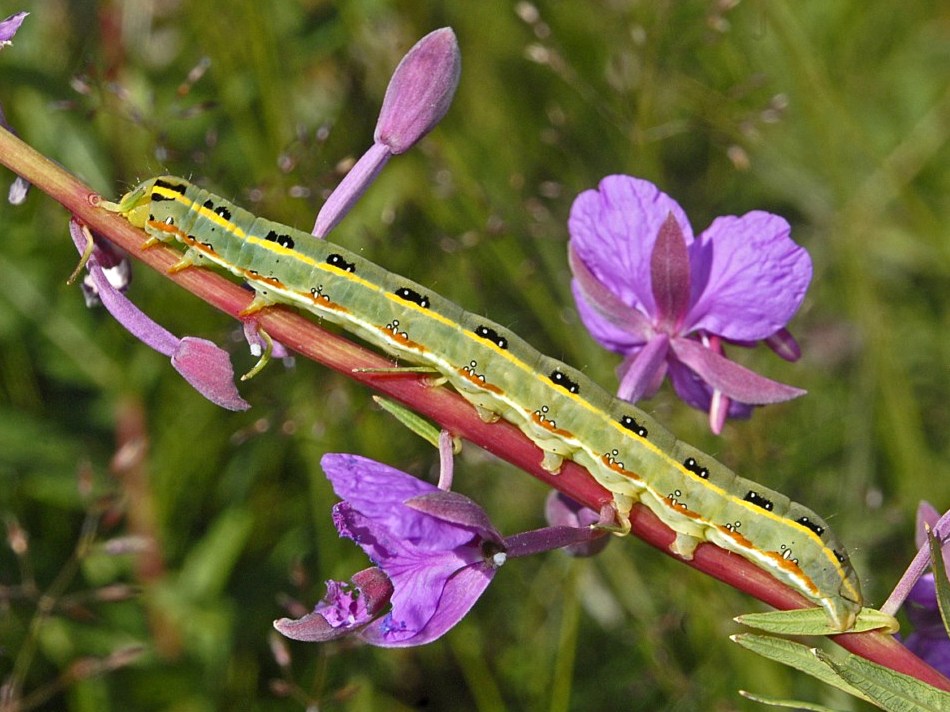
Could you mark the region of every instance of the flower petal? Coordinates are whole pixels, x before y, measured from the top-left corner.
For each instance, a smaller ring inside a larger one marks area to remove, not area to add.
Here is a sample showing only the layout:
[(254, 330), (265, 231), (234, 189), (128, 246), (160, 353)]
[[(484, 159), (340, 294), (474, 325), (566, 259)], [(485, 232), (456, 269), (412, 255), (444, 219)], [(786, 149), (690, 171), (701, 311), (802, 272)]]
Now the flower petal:
[(396, 591), (393, 597), (393, 609), (391, 613), (369, 625), (359, 636), (368, 643), (386, 647), (400, 647), (421, 645), (439, 638), (458, 623), (472, 607), (488, 586), (497, 570), (483, 561), (452, 572), (440, 571), (431, 568), (413, 578), (411, 586), (405, 586), (401, 576), (397, 575), (399, 582), (394, 580)]
[[(86, 265), (91, 283), (91, 288), (108, 312), (134, 336), (158, 352), (171, 358), (172, 366), (201, 394), (219, 406), (232, 410), (247, 410), (251, 406), (240, 397), (233, 380), (233, 370), (227, 353), (209, 341), (192, 337), (178, 338), (155, 322), (139, 309), (111, 282), (99, 262), (100, 258), (109, 264), (115, 264), (116, 254), (94, 247)], [(83, 254), (86, 244), (86, 235), (83, 225), (75, 218), (71, 218), (69, 226), (70, 234), (78, 250)]]
[(351, 584), (327, 580), (327, 595), (317, 604), (314, 611), (298, 619), (283, 618), (273, 622), (274, 628), (289, 638), (309, 642), (320, 642), (340, 638), (364, 627), (372, 621), (389, 601), (394, 588), (388, 577), (379, 568), (373, 567), (354, 574)]
[[(675, 358), (671, 358), (669, 364), (669, 374), (671, 382), (679, 398), (692, 407), (707, 412), (711, 411), (714, 389), (701, 379), (697, 373)], [(727, 417), (735, 419), (747, 418), (753, 413), (754, 406), (732, 399), (728, 399)]]
[(652, 326), (648, 318), (635, 308), (624, 303), (606, 286), (593, 275), (577, 254), (574, 244), (569, 244), (568, 249), (569, 264), (574, 278), (572, 286), (577, 301), (583, 300), (597, 316), (602, 317), (610, 326), (615, 327), (623, 334), (633, 335), (639, 340), (646, 339), (652, 332)]
[[(392, 582), (394, 589), (391, 614), (373, 624), (381, 642), (373, 642), (380, 645), (415, 645), (410, 640), (421, 633), (432, 619), (446, 616), (443, 605), (459, 605), (451, 599), (443, 599), (447, 583), (460, 572), (473, 568), (478, 571), (471, 588), (458, 594), (469, 598), (459, 618), (470, 608), (494, 575), (494, 570), (486, 564), (480, 544), (468, 531), (468, 545), (461, 545), (452, 549), (422, 548), (402, 537), (394, 535), (376, 522), (350, 507), (348, 502), (341, 502), (334, 506), (334, 518), (341, 533), (352, 538), (386, 574)], [(455, 618), (443, 631), (455, 623)]]
[(634, 403), (653, 394), (658, 388), (666, 371), (666, 360), (670, 345), (669, 338), (664, 334), (658, 334), (649, 341), (646, 345), (634, 355), (625, 359), (617, 397)]
[[(599, 302), (595, 307), (581, 289), (579, 281), (574, 279), (571, 286), (578, 314), (584, 326), (593, 338), (605, 348), (617, 353), (626, 354), (632, 350), (642, 348), (654, 330), (644, 315), (640, 321), (635, 317), (626, 320), (626, 314), (642, 314), (634, 308), (623, 305), (622, 309), (630, 311), (625, 313), (620, 309), (612, 312), (610, 307), (604, 308), (605, 302)], [(634, 325), (635, 321), (647, 327), (641, 331)], [(623, 325), (617, 325), (616, 321), (621, 321)]]
[(680, 361), (698, 374), (703, 381), (731, 398), (747, 404), (761, 405), (781, 402), (804, 395), (807, 391), (773, 381), (731, 361), (694, 340), (685, 338), (676, 338), (671, 341), (672, 350)]
[(27, 12), (19, 12), (8, 17), (0, 21), (0, 48), (11, 43), (11, 41), (19, 29), (24, 20), (29, 13)]
[(789, 238), (790, 226), (781, 217), (762, 211), (754, 211), (740, 217), (728, 216), (717, 218), (690, 247), (690, 256), (692, 267), (694, 299), (681, 332), (702, 330), (738, 341), (755, 341), (769, 337), (785, 326), (800, 306), (812, 276), (812, 264), (808, 253)]
[(651, 257), (651, 287), (657, 310), (656, 316), (659, 328), (669, 333), (676, 333), (687, 310), (690, 300), (690, 266), (688, 249), (682, 231), (671, 212), (660, 228)]
[(171, 359), (172, 366), (179, 372), (186, 381), (207, 399), (219, 406), (234, 411), (245, 411), (252, 406), (240, 396), (235, 384), (233, 368), (228, 353), (210, 341), (194, 337), (184, 337), (179, 341)]
[(447, 492), (441, 490), (433, 493), (421, 495), (405, 500), (404, 505), (409, 508), (448, 523), (467, 528), (480, 538), (490, 540), (501, 544), (503, 538), (494, 527), (484, 509), (468, 497), (456, 492)]
[(330, 453), (323, 456), (321, 464), (337, 495), (349, 506), (394, 535), (427, 550), (450, 549), (469, 541), (473, 535), (472, 531), (448, 523), (406, 507), (403, 503), (411, 498), (441, 491), (431, 484), (376, 461), (355, 455)]
[(650, 182), (624, 175), (613, 175), (603, 179), (596, 190), (583, 191), (573, 203), (568, 224), (572, 245), (578, 256), (600, 282), (606, 285), (627, 305), (638, 309), (649, 317), (656, 318), (657, 310), (651, 288), (650, 260), (660, 228), (671, 213), (682, 231), (687, 245), (693, 242), (692, 230), (685, 214), (677, 203)]

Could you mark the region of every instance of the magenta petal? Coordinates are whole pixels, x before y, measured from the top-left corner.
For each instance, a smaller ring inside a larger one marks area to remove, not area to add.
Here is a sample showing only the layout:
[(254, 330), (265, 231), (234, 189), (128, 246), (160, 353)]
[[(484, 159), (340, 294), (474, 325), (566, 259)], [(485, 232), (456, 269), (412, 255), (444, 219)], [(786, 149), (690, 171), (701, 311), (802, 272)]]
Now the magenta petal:
[(400, 588), (400, 584), (395, 581), (396, 591), (393, 597), (393, 609), (391, 613), (375, 621), (361, 632), (360, 637), (370, 644), (386, 647), (402, 647), (426, 644), (442, 636), (463, 618), (489, 585), (496, 569), (484, 563), (478, 563), (453, 572), (428, 570), (427, 575), (415, 577), (411, 587)]
[(618, 391), (618, 398), (632, 402), (636, 402), (652, 394), (662, 380), (662, 375), (665, 371), (665, 363), (670, 344), (668, 337), (664, 334), (660, 334), (653, 337), (636, 355), (632, 360), (624, 363), (625, 370), (622, 376)]
[(610, 287), (623, 303), (640, 310), (649, 317), (656, 317), (657, 311), (651, 288), (650, 262), (656, 240), (663, 223), (671, 213), (682, 230), (687, 243), (692, 243), (693, 237), (689, 222), (679, 205), (650, 182), (624, 175), (614, 175), (603, 178), (597, 189), (582, 192), (573, 203), (568, 224), (571, 237), (571, 244), (577, 255), (600, 282)]
[(679, 327), (688, 307), (690, 299), (690, 266), (687, 245), (682, 231), (671, 212), (660, 228), (651, 257), (651, 286), (657, 309), (656, 319), (659, 327), (670, 333), (675, 332)]
[(575, 279), (573, 283), (575, 295), (580, 295), (588, 306), (599, 316), (622, 332), (644, 340), (652, 331), (652, 326), (649, 320), (638, 310), (624, 303), (605, 285), (594, 276), (579, 257), (573, 244), (569, 244), (568, 249), (569, 266)]
[(684, 332), (703, 330), (735, 341), (755, 341), (769, 337), (785, 326), (800, 306), (811, 279), (812, 267), (809, 254), (789, 238), (790, 226), (780, 217), (763, 211), (753, 211), (741, 217), (729, 216), (717, 218), (690, 248), (695, 296), (684, 326)]
[(469, 498), (459, 493), (440, 491), (422, 495), (405, 500), (404, 505), (409, 508), (445, 522), (465, 527), (470, 529), (481, 538), (502, 543), (502, 538), (492, 524), (486, 512), (479, 505)]
[(421, 548), (436, 550), (458, 546), (472, 538), (472, 531), (442, 521), (406, 507), (403, 503), (411, 498), (440, 491), (433, 485), (374, 460), (354, 455), (330, 453), (323, 456), (321, 464), (337, 495), (345, 501), (337, 505), (350, 507), (373, 521), (374, 525)]
[(806, 391), (770, 380), (732, 362), (692, 339), (676, 338), (671, 341), (671, 348), (680, 361), (694, 371), (710, 386), (721, 391), (729, 397), (747, 404), (761, 405), (781, 402), (804, 395)]
[[(219, 406), (232, 410), (246, 410), (251, 406), (239, 396), (233, 381), (233, 370), (226, 352), (206, 340), (189, 337), (180, 340), (148, 317), (111, 283), (98, 261), (98, 248), (95, 248), (87, 263), (87, 269), (94, 290), (99, 299), (112, 316), (137, 338), (160, 353), (171, 358), (172, 365), (201, 394)], [(69, 228), (72, 240), (82, 254), (85, 247), (85, 234), (77, 218), (71, 218)]]
[(172, 366), (200, 393), (214, 404), (233, 411), (249, 410), (250, 406), (240, 395), (234, 383), (234, 374), (228, 353), (210, 341), (193, 337), (183, 337), (171, 357)]
[(373, 567), (354, 574), (351, 584), (327, 580), (327, 594), (317, 605), (314, 611), (298, 619), (283, 618), (274, 622), (274, 628), (289, 638), (309, 642), (320, 642), (340, 638), (364, 627), (372, 621), (389, 601), (394, 588), (387, 577), (379, 568)]
[[(640, 322), (647, 324), (642, 334), (626, 323), (622, 326), (618, 326), (613, 323), (617, 318), (612, 313), (609, 317), (602, 313), (604, 302), (600, 302), (597, 307), (593, 306), (581, 290), (580, 283), (576, 279), (571, 281), (571, 287), (579, 317), (584, 326), (593, 338), (605, 348), (618, 353), (625, 354), (642, 347), (653, 331), (644, 317)], [(617, 314), (620, 319), (633, 324), (635, 317), (629, 320), (623, 318), (622, 311), (618, 309)], [(623, 307), (638, 313), (632, 307)]]

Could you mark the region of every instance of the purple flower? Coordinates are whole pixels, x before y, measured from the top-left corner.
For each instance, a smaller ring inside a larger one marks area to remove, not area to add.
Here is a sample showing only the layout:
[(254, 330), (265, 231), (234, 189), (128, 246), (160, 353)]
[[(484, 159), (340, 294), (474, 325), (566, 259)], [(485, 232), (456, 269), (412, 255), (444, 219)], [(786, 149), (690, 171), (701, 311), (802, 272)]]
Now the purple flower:
[(804, 391), (769, 380), (726, 359), (722, 352), (722, 341), (749, 346), (762, 339), (780, 355), (792, 361), (799, 356), (797, 346), (784, 327), (800, 306), (811, 277), (811, 261), (806, 251), (791, 240), (787, 221), (763, 211), (717, 218), (697, 239), (681, 206), (648, 181), (622, 175), (604, 177), (597, 190), (583, 191), (573, 203), (569, 221), (569, 256), (574, 279), (572, 285), (581, 319), (598, 342), (625, 357), (619, 368), (618, 396), (633, 402), (653, 395), (668, 373), (679, 396), (693, 407), (709, 411), (712, 430), (719, 432), (726, 417), (747, 417), (753, 405), (779, 402), (802, 395)]
[(0, 48), (12, 44), (12, 39), (17, 32), (25, 18), (30, 13), (26, 12), (19, 12), (0, 21)]
[[(505, 557), (503, 540), (480, 507), (463, 495), (439, 490), (433, 485), (375, 461), (349, 454), (327, 454), (320, 461), (338, 496), (346, 500), (334, 506), (334, 522), (341, 535), (355, 541), (392, 582), (391, 611), (367, 624), (363, 615), (353, 616), (352, 621), (334, 626), (342, 634), (358, 630), (358, 637), (376, 646), (395, 647), (424, 644), (441, 636), (463, 617), (487, 587)], [(333, 621), (320, 622), (335, 593), (328, 584), (329, 595), (311, 615), (308, 626), (293, 625), (285, 619), (274, 623), (278, 630), (292, 638), (303, 639), (315, 625), (321, 627)]]
[[(28, 13), (24, 11), (10, 16), (0, 22), (0, 49), (12, 44), (12, 40)], [(18, 175), (8, 192), (8, 203), (15, 205), (21, 205), (25, 200), (30, 184)], [(8, 123), (1, 107), (0, 108), (0, 125), (16, 135), (16, 133)]]
[[(356, 542), (391, 583), (391, 594), (385, 595), (377, 574), (372, 574), (376, 593), (370, 594), (355, 576), (351, 585), (328, 582), (328, 594), (311, 613), (299, 619), (280, 619), (274, 623), (276, 630), (293, 639), (315, 641), (355, 635), (369, 644), (386, 647), (420, 645), (433, 641), (451, 629), (470, 610), (506, 559), (577, 543), (599, 535), (589, 528), (555, 527), (529, 532), (503, 539), (479, 505), (461, 494), (448, 492), (376, 461), (349, 454), (328, 454), (320, 461), (338, 496), (345, 499), (333, 508), (334, 523), (341, 535)], [(387, 599), (392, 609), (379, 616)]]
[[(936, 594), (936, 585), (934, 573), (930, 572), (920, 576), (910, 591), (904, 603), (904, 609), (914, 630), (904, 642), (905, 646), (930, 665), (945, 675), (950, 675), (950, 638), (939, 611)], [(921, 502), (917, 512), (916, 543), (918, 548), (929, 551), (928, 531), (935, 531), (939, 537), (942, 529), (938, 524), (941, 517), (938, 511), (927, 502)], [(945, 567), (950, 571), (950, 550), (942, 547)]]
[[(177, 338), (140, 311), (121, 291), (127, 283), (113, 284), (109, 277), (123, 274), (115, 253), (94, 245), (86, 263), (89, 279), (83, 282), (87, 303), (95, 296), (119, 322), (136, 337), (157, 351), (171, 358), (172, 365), (199, 393), (219, 406), (232, 410), (246, 410), (251, 406), (239, 396), (233, 381), (234, 376), (228, 354), (209, 341), (192, 337)], [(91, 238), (87, 230), (75, 217), (70, 220), (70, 233), (80, 253), (84, 254)]]
[(407, 151), (436, 125), (446, 113), (454, 95), (460, 76), (460, 54), (455, 36), (451, 28), (441, 28), (430, 33), (418, 41), (403, 58), (395, 70), (386, 92), (374, 135), (374, 144), (357, 162), (347, 174), (319, 212), (312, 233), (319, 238), (325, 237), (346, 214), (383, 168), (390, 157)]

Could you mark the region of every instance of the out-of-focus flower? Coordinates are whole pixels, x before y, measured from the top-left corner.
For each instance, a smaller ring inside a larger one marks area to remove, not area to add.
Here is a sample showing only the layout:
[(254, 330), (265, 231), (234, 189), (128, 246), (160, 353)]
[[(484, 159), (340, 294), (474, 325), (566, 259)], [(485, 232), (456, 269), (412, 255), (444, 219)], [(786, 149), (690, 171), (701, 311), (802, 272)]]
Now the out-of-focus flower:
[(460, 53), (454, 33), (450, 28), (441, 28), (430, 33), (418, 41), (403, 58), (397, 67), (387, 88), (374, 135), (374, 144), (354, 165), (328, 199), (319, 212), (312, 233), (319, 238), (325, 237), (346, 214), (382, 169), (391, 156), (407, 151), (439, 122), (448, 110), (458, 84), (461, 68)]
[[(25, 18), (30, 13), (24, 12), (19, 12), (0, 21), (0, 49), (12, 44), (12, 40)], [(23, 177), (17, 176), (10, 188), (8, 194), (8, 203), (15, 205), (21, 205), (25, 200), (30, 184)], [(0, 125), (15, 134), (16, 133), (8, 123), (1, 107), (0, 108)]]
[[(950, 675), (950, 637), (941, 617), (937, 601), (935, 576), (933, 572), (928, 572), (919, 577), (904, 601), (904, 609), (913, 627), (914, 631), (904, 640), (904, 645), (922, 659), (944, 675)], [(915, 540), (919, 549), (929, 550), (928, 531), (937, 531), (938, 523), (941, 517), (938, 511), (927, 502), (921, 502), (918, 508)], [(950, 545), (942, 545), (942, 549), (945, 568), (950, 572)]]
[(18, 12), (0, 21), (0, 49), (11, 44), (13, 38), (29, 12)]
[[(548, 523), (554, 526), (578, 528), (589, 528), (599, 523), (601, 519), (598, 513), (584, 506), (557, 490), (552, 490), (547, 496), (545, 506), (545, 517)], [(575, 557), (589, 557), (600, 553), (607, 545), (611, 539), (604, 530), (601, 536), (564, 547), (565, 553)]]
[[(115, 275), (115, 255), (95, 245), (86, 265), (89, 279), (83, 282), (87, 303), (93, 294), (118, 322), (136, 337), (157, 351), (169, 357), (174, 368), (202, 395), (216, 404), (230, 410), (246, 410), (251, 406), (241, 398), (234, 384), (234, 373), (227, 353), (209, 341), (193, 337), (178, 338), (157, 324), (142, 312), (111, 282), (106, 270)], [(82, 255), (88, 246), (89, 233), (75, 217), (70, 220), (70, 235)], [(104, 269), (100, 260), (106, 264)]]
[(692, 406), (709, 412), (711, 429), (719, 433), (726, 417), (747, 417), (753, 405), (781, 402), (804, 394), (802, 390), (774, 382), (728, 360), (723, 354), (723, 341), (749, 347), (762, 339), (781, 356), (794, 361), (799, 349), (785, 327), (801, 303), (813, 273), (808, 253), (790, 239), (786, 220), (762, 211), (718, 218), (696, 239), (682, 207), (650, 182), (624, 175), (603, 178), (598, 189), (582, 192), (571, 207), (569, 254), (575, 299), (584, 325), (602, 345), (623, 355), (618, 396), (633, 402), (653, 395), (668, 374), (678, 395)]
[[(480, 506), (460, 493), (448, 492), (381, 463), (350, 454), (328, 454), (320, 461), (338, 496), (345, 499), (333, 508), (334, 523), (341, 535), (357, 542), (377, 568), (362, 571), (350, 584), (328, 581), (328, 594), (311, 613), (299, 619), (280, 619), (273, 624), (283, 635), (300, 640), (319, 641), (353, 635), (376, 646), (399, 647), (426, 644), (446, 633), (469, 611), (507, 559), (578, 543), (597, 535), (590, 528), (552, 527), (503, 539)], [(388, 593), (377, 572), (381, 572), (392, 585)], [(391, 603), (391, 610), (381, 615), (385, 602)]]

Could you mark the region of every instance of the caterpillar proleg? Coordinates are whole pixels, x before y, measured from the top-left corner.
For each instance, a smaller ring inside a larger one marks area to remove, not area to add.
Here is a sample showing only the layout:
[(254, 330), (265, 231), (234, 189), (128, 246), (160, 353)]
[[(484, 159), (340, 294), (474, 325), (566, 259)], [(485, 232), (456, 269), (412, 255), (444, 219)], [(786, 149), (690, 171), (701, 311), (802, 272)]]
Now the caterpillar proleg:
[(738, 476), (711, 457), (682, 442), (639, 408), (614, 398), (580, 372), (537, 351), (508, 329), (465, 310), (439, 295), (338, 246), (289, 227), (256, 216), (180, 178), (162, 177), (146, 181), (124, 196), (117, 210), (154, 239), (185, 244), (184, 263), (221, 265), (255, 288), (260, 303), (289, 303), (331, 321), (404, 361), (434, 368), (486, 418), (502, 418), (517, 426), (545, 452), (545, 468), (556, 472), (563, 458), (574, 460), (613, 495), (621, 525), (635, 502), (643, 503), (678, 534), (672, 550), (688, 558), (703, 540), (742, 556), (824, 608), (834, 629), (849, 630), (862, 604), (859, 581), (840, 542), (820, 516), (783, 495)]

